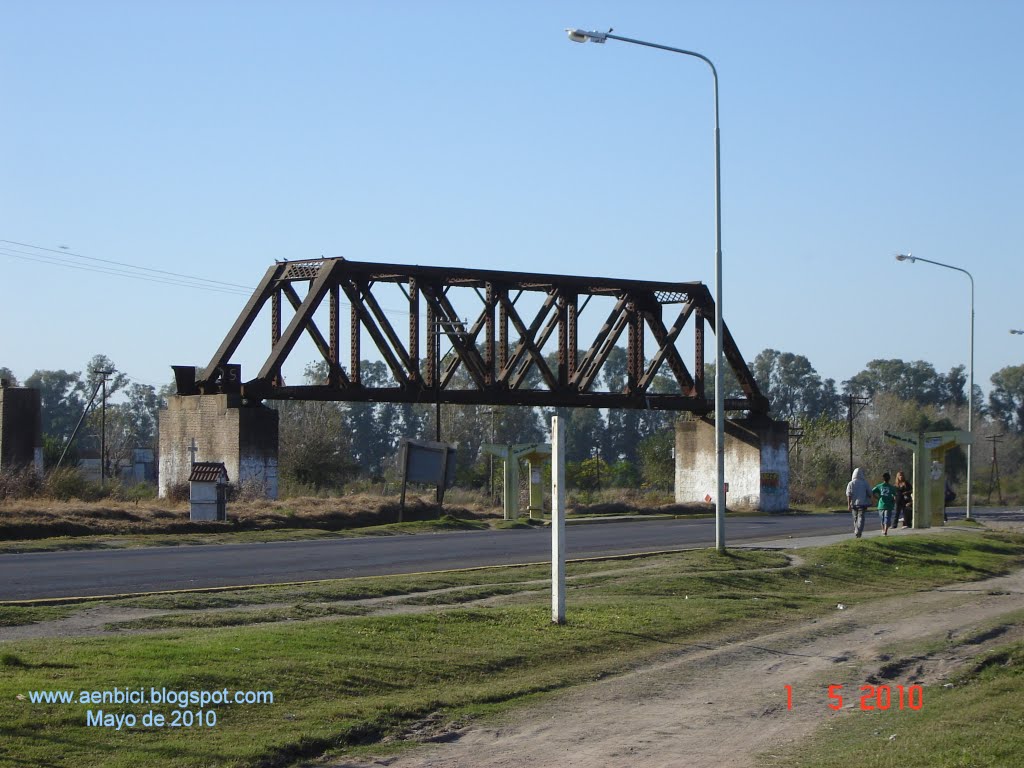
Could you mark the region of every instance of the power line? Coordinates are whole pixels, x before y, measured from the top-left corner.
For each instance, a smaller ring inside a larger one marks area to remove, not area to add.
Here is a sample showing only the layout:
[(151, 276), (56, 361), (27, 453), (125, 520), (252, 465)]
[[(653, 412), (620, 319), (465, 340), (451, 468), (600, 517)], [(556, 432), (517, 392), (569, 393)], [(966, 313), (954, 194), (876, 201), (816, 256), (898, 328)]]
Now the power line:
[[(183, 274), (170, 271), (140, 266), (108, 259), (83, 255), (63, 248), (57, 249), (1, 238), (0, 242), (9, 245), (0, 247), (0, 255), (27, 261), (161, 284), (235, 295), (251, 295), (254, 289), (244, 285)], [(382, 307), (384, 314), (403, 317), (407, 315), (407, 310)], [(66, 256), (98, 263), (93, 265), (71, 263)], [(26, 252), (9, 246), (32, 249), (36, 252)], [(342, 306), (350, 306), (349, 302), (338, 302)]]
[(184, 278), (180, 279), (164, 278), (143, 274), (137, 274), (118, 269), (89, 265), (69, 263), (44, 254), (36, 254), (0, 246), (0, 254), (13, 258), (25, 261), (108, 275), (173, 286), (192, 288), (214, 292), (236, 295), (249, 295), (252, 291), (242, 288), (222, 287), (218, 285), (206, 285), (203, 278)]
[(79, 254), (65, 249), (56, 249), (10, 240), (0, 239), (0, 243), (4, 243), (57, 254), (62, 257), (68, 256), (91, 261), (114, 265), (120, 267), (193, 281), (215, 284), (238, 289), (243, 289), (251, 293), (251, 287), (233, 283), (205, 278), (200, 278), (189, 275), (154, 268), (138, 266), (133, 264)]

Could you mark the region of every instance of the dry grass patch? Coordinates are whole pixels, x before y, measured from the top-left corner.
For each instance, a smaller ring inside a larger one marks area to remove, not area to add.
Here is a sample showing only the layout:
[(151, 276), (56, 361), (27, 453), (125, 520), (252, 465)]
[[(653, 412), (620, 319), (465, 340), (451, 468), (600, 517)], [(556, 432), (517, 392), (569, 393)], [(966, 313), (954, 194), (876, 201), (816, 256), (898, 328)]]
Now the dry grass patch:
[[(398, 497), (359, 494), (334, 498), (292, 498), (281, 500), (236, 501), (228, 504), (228, 523), (190, 523), (188, 504), (161, 501), (140, 503), (106, 500), (95, 502), (26, 499), (0, 503), (0, 541), (73, 536), (187, 533), (291, 529), (343, 530), (398, 522), (400, 510)], [(439, 511), (437, 505), (416, 497), (407, 499), (403, 521), (436, 520)], [(444, 513), (460, 519), (482, 519), (496, 516), (495, 511), (477, 505), (463, 506), (445, 505)]]

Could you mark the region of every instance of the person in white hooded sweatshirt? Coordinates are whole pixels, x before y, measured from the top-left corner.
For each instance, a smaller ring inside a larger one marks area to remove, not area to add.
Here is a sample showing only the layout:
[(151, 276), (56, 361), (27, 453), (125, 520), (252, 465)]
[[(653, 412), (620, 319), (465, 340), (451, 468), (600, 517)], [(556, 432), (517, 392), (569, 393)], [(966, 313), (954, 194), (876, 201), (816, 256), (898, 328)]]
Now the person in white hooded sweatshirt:
[(856, 468), (853, 472), (851, 481), (847, 485), (846, 493), (848, 501), (848, 508), (853, 517), (854, 533), (857, 538), (861, 537), (864, 525), (864, 512), (872, 502), (871, 489), (865, 477), (864, 471), (860, 468)]

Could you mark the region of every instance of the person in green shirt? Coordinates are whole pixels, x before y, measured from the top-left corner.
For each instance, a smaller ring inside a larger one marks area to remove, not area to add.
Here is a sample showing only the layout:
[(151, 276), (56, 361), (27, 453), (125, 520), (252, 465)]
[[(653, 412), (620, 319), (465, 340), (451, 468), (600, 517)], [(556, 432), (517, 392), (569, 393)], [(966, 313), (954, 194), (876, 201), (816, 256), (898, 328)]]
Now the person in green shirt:
[(898, 492), (897, 488), (889, 483), (890, 478), (890, 474), (887, 472), (883, 474), (883, 482), (872, 488), (872, 495), (878, 497), (878, 504), (877, 508), (883, 532), (886, 536), (891, 525), (896, 503), (896, 497)]

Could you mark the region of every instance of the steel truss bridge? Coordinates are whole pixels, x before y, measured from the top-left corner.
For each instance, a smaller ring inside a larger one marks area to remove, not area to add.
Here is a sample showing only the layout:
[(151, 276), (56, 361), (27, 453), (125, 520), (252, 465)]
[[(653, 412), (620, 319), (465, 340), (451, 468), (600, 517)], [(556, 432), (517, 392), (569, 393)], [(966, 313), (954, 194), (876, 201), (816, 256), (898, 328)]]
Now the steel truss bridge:
[[(277, 262), (270, 267), (198, 380), (194, 366), (174, 366), (179, 394), (239, 393), (251, 404), (267, 399), (585, 407), (673, 410), (705, 415), (715, 406), (705, 395), (705, 327), (714, 332), (714, 300), (701, 282), (678, 283), (358, 262), (337, 258)], [(725, 409), (766, 415), (769, 407), (724, 322), (723, 353), (744, 395), (726, 399)], [(239, 365), (230, 361), (269, 302), (269, 353), (256, 377), (243, 382)], [(287, 385), (281, 369), (304, 335), (310, 339), (325, 363), (326, 380), (317, 384)], [(626, 369), (621, 392), (595, 389), (602, 369), (621, 337), (625, 335)], [(392, 380), (382, 387), (369, 382), (362, 372), (366, 339), (389, 369)], [(593, 299), (611, 308), (586, 327), (599, 327), (595, 335), (581, 338), (580, 318)], [(686, 325), (692, 322), (692, 355), (689, 367), (678, 343)], [(403, 327), (389, 319), (397, 310), (383, 308), (382, 301), (394, 304), (397, 296)], [(342, 325), (347, 308), (349, 337), (343, 351)], [(443, 338), (452, 348), (443, 358), (440, 353)], [(662, 386), (652, 387), (660, 372)]]

